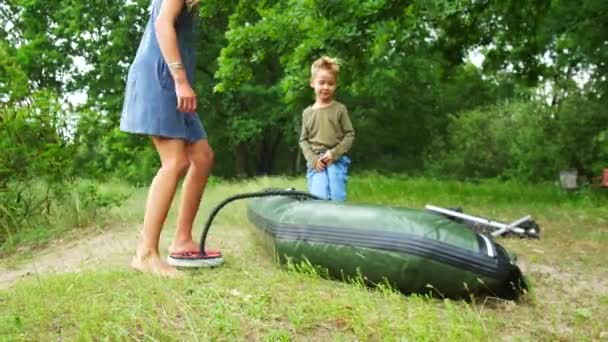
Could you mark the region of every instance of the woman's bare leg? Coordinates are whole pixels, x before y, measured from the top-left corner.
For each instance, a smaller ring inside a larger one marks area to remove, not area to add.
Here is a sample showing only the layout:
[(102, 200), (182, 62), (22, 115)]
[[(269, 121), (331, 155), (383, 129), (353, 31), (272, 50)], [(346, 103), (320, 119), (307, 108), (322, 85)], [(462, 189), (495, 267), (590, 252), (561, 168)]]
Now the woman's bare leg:
[(180, 276), (180, 271), (162, 261), (159, 254), (159, 243), (161, 231), (175, 193), (178, 181), (188, 167), (189, 162), (187, 156), (186, 142), (178, 139), (154, 138), (153, 142), (161, 159), (161, 166), (150, 187), (146, 205), (142, 235), (135, 255), (130, 266), (140, 271), (170, 277)]
[(198, 211), (202, 195), (204, 190), (213, 165), (213, 152), (206, 138), (187, 146), (187, 150), (190, 161), (190, 165), (182, 187), (182, 197), (178, 216), (176, 234), (174, 240), (169, 249), (170, 253), (190, 251), (199, 251), (199, 243), (192, 240), (192, 234), (193, 224)]

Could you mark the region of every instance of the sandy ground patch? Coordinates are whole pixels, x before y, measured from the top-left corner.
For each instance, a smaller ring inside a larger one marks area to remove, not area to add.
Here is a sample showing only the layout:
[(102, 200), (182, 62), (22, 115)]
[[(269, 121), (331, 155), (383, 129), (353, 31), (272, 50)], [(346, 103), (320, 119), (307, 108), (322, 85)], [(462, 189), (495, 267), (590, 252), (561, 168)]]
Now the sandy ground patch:
[(13, 268), (5, 265), (0, 265), (0, 289), (10, 288), (19, 279), (30, 277), (35, 277), (41, 274), (75, 272), (100, 265), (121, 266), (128, 264), (139, 234), (137, 227), (129, 226), (124, 226), (88, 236), (78, 240), (65, 242), (60, 240), (52, 242), (49, 246), (37, 252), (27, 261)]

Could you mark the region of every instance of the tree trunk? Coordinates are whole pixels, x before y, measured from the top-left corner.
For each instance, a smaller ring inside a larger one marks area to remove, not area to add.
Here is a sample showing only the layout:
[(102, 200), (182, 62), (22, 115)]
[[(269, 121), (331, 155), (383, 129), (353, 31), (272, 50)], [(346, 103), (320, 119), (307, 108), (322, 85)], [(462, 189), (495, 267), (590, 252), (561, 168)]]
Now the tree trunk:
[(236, 151), (236, 174), (238, 178), (246, 178), (248, 175), (247, 169), (248, 153), (247, 144), (243, 143), (238, 143)]
[(256, 173), (259, 175), (267, 175), (272, 173), (276, 157), (276, 153), (281, 142), (282, 136), (282, 132), (280, 131), (273, 137), (273, 132), (269, 131), (264, 133), (264, 137), (262, 138), (258, 148), (258, 157), (256, 165)]
[(276, 154), (279, 146), (282, 140), (282, 135), (283, 137), (282, 131), (279, 131), (275, 138), (275, 139), (271, 147), (267, 161), (267, 172), (270, 173), (272, 172), (276, 158)]
[(256, 169), (256, 175), (267, 175), (266, 164), (267, 164), (266, 160), (268, 157), (267, 139), (266, 137), (267, 135), (264, 131), (263, 136), (258, 144), (257, 152)]
[(295, 163), (295, 167), (292, 173), (294, 175), (295, 175), (300, 172), (301, 168), (302, 154), (300, 150), (301, 149), (296, 149), (295, 155), (296, 153)]

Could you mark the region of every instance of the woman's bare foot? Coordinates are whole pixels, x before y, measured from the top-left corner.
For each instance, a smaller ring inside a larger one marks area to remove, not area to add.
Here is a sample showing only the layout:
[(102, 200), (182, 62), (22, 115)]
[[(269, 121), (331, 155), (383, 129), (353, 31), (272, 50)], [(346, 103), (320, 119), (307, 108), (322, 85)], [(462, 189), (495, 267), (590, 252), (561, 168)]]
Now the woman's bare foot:
[(179, 271), (175, 268), (162, 261), (158, 253), (154, 252), (150, 252), (142, 253), (138, 252), (133, 258), (131, 262), (131, 267), (135, 269), (144, 273), (148, 273), (160, 276), (161, 277), (173, 278), (177, 278), (183, 276), (183, 273)]
[(167, 251), (171, 254), (175, 253), (190, 252), (196, 252), (200, 250), (199, 246), (200, 245), (192, 240), (182, 241), (174, 240)]

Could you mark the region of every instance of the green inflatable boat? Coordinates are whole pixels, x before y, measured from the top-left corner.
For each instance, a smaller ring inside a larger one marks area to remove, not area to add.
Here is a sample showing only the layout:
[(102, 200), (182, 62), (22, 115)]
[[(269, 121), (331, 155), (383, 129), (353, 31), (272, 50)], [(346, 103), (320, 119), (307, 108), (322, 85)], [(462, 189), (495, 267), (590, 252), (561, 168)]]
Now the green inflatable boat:
[(483, 295), (514, 299), (524, 292), (526, 285), (521, 272), (504, 248), (490, 239), (442, 216), (424, 211), (392, 207), (341, 203), (312, 199), (301, 196), (270, 196), (248, 200), (248, 219), (262, 232), (269, 250), (283, 263), (289, 260), (296, 262), (308, 260), (312, 265), (326, 269), (329, 276), (339, 279), (352, 279), (361, 275), (370, 285), (388, 282), (394, 288), (406, 294), (415, 293), (454, 298), (468, 298), (472, 295)]

